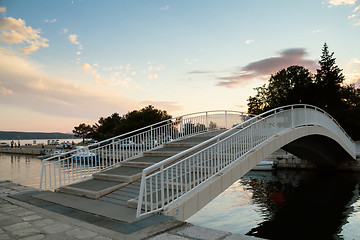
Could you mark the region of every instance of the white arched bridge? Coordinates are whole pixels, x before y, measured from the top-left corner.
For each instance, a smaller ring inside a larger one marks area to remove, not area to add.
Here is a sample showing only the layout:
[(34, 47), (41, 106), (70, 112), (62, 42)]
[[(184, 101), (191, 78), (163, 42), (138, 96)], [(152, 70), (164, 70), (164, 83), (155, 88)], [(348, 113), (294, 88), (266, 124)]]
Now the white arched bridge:
[(187, 219), (217, 196), (264, 159), (281, 147), (299, 157), (314, 161), (321, 169), (334, 167), (342, 161), (350, 160), (354, 161), (358, 153), (356, 144), (330, 115), (316, 107), (308, 105), (291, 105), (275, 109), (256, 116), (234, 111), (213, 111), (193, 114), (171, 119), (119, 136), (43, 160), (40, 189), (56, 189), (56, 192), (63, 192), (134, 208), (138, 217), (161, 212), (181, 220)]

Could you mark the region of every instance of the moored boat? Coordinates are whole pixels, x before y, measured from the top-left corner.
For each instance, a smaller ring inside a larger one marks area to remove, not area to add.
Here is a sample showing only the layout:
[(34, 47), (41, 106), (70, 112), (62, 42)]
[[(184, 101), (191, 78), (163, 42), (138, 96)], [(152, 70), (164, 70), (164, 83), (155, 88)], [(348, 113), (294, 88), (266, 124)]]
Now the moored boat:
[(276, 169), (279, 162), (277, 161), (265, 161), (266, 160), (259, 162), (252, 170), (264, 171), (268, 171), (275, 170)]
[(77, 147), (77, 152), (71, 155), (73, 160), (74, 160), (85, 163), (88, 162), (94, 161), (98, 161), (99, 159), (98, 155), (97, 155), (94, 153), (89, 151), (89, 149), (85, 147)]
[(38, 159), (42, 160), (45, 159), (56, 156), (60, 155), (66, 152), (62, 150), (58, 150), (56, 151), (52, 152), (54, 153), (40, 155), (39, 154)]

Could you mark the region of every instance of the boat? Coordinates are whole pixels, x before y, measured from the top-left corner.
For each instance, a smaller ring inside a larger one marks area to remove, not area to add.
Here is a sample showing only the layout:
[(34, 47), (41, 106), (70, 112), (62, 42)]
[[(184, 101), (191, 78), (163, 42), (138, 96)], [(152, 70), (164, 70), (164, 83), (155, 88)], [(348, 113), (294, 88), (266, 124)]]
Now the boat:
[(280, 163), (277, 161), (265, 161), (265, 160), (260, 162), (251, 170), (264, 171), (269, 171), (276, 170), (277, 166)]
[(45, 159), (52, 157), (54, 157), (65, 153), (66, 152), (62, 150), (58, 150), (56, 151), (52, 152), (54, 153), (40, 155), (39, 154), (38, 159), (42, 160)]
[(99, 159), (98, 155), (97, 155), (94, 153), (89, 151), (89, 149), (85, 147), (77, 147), (77, 152), (71, 155), (73, 160), (74, 160), (85, 163), (88, 162), (94, 161), (98, 161)]

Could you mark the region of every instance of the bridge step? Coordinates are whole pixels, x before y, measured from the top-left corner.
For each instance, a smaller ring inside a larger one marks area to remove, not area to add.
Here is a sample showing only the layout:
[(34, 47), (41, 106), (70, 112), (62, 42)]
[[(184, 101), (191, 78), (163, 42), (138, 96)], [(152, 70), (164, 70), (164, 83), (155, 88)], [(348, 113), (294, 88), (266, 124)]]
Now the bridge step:
[(97, 179), (93, 179), (85, 181), (78, 183), (73, 184), (66, 186), (61, 187), (55, 191), (65, 193), (76, 195), (79, 196), (83, 196), (94, 199), (97, 199), (118, 189), (122, 187), (127, 185), (129, 183), (116, 181), (112, 181)]
[(113, 168), (103, 172), (93, 174), (93, 178), (97, 179), (112, 181), (125, 182), (129, 183), (141, 178), (141, 175), (143, 168), (140, 167), (122, 166), (121, 167)]
[[(146, 198), (148, 202), (147, 207), (147, 209), (156, 208), (162, 205), (161, 201), (158, 201), (158, 199), (161, 199), (161, 191), (154, 191), (154, 192), (147, 194)], [(180, 193), (180, 190), (179, 192), (173, 191), (164, 191), (164, 202), (165, 204), (171, 199), (176, 197), (177, 193)], [(137, 197), (127, 201), (127, 206), (130, 208), (135, 208), (136, 210), (138, 203), (138, 197)], [(145, 208), (145, 204), (143, 204), (142, 207), (143, 211)], [(152, 201), (152, 203), (149, 202)]]
[(187, 150), (190, 147), (163, 147), (158, 149), (146, 152), (143, 153), (143, 156), (156, 156), (161, 157), (165, 156), (170, 157), (180, 152)]
[(166, 156), (144, 156), (122, 162), (121, 165), (121, 166), (134, 167), (145, 168), (150, 166), (167, 158), (169, 158)]
[(164, 144), (164, 147), (168, 148), (172, 147), (177, 148), (182, 148), (184, 147), (189, 148), (197, 145), (198, 144), (200, 143), (198, 142), (190, 141), (192, 142), (180, 142), (168, 143)]

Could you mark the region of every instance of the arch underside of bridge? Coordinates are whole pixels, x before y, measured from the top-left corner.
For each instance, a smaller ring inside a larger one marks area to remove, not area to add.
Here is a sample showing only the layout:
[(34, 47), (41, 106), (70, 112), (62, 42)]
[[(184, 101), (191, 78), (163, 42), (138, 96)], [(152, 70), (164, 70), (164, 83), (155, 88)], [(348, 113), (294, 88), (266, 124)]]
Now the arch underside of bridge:
[(349, 161), (354, 160), (349, 153), (344, 150), (339, 143), (332, 139), (326, 136), (322, 135), (311, 135), (302, 137), (291, 142), (281, 148), (285, 150), (302, 159), (308, 160), (316, 164), (319, 169), (331, 169), (335, 168), (340, 163), (344, 161)]
[(320, 126), (303, 126), (287, 130), (269, 139), (256, 147), (227, 167), (225, 171), (215, 176), (208, 181), (198, 186), (197, 191), (191, 191), (178, 202), (175, 202), (164, 209), (163, 214), (171, 216), (183, 221), (190, 217), (211, 201), (258, 164), (260, 162), (277, 150), (281, 148), (299, 157), (312, 161), (318, 165), (319, 169), (326, 169), (333, 168), (342, 161), (350, 160), (354, 161), (356, 156), (336, 134), (329, 130)]

